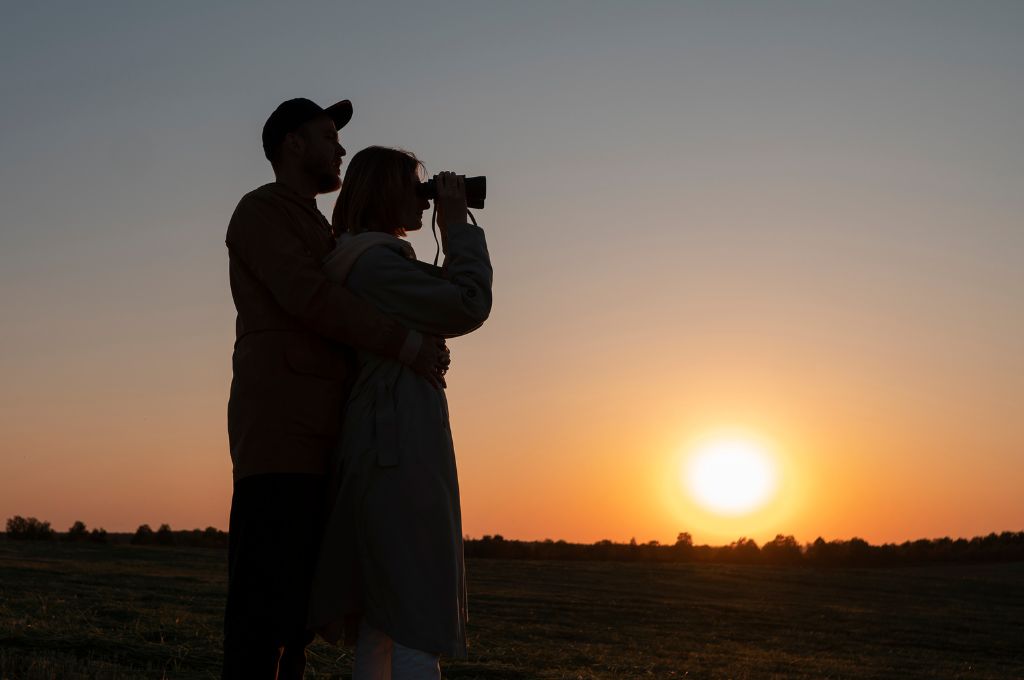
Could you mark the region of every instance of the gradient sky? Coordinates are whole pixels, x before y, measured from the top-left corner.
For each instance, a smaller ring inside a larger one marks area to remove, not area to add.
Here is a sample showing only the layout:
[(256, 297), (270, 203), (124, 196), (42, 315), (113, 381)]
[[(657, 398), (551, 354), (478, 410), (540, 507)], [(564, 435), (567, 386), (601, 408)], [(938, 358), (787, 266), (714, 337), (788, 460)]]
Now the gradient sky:
[[(226, 526), (231, 483), (225, 424), (234, 318), (222, 236), (240, 195), (272, 178), (258, 139), (267, 114), (284, 98), (352, 99), (356, 115), (341, 137), (350, 154), (372, 143), (409, 148), (429, 167), (488, 175), (490, 195), (478, 218), (487, 232), (496, 273), (493, 316), (480, 332), (454, 342), (449, 388), (467, 534), (533, 539), (670, 541), (685, 529), (700, 543), (793, 534), (799, 539), (863, 537), (872, 542), (1024, 529), (1024, 116), (1024, 2), (786, 2), (308, 3), (298, 10), (275, 3), (18, 3), (6, 5), (0, 34), (0, 518), (32, 514), (63, 530), (76, 519), (114, 531), (167, 522), (176, 528)], [(770, 442), (784, 470), (782, 495), (765, 510), (741, 519), (719, 519), (696, 508), (684, 492), (678, 469), (693, 442), (724, 427)], [(434, 257), (430, 233), (412, 238), (422, 259)], [(335, 197), (319, 201), (328, 216)]]

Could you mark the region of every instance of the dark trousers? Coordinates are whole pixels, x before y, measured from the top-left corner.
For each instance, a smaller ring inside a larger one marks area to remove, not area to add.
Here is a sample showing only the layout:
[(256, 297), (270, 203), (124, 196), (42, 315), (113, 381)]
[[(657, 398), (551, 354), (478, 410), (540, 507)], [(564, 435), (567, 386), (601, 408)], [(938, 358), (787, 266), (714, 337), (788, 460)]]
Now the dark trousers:
[(234, 484), (229, 527), (228, 590), (225, 625), (223, 680), (301, 680), (306, 663), (305, 648), (314, 637), (306, 628), (309, 589), (322, 532), (326, 485), (326, 477), (310, 474), (264, 474), (243, 478)]

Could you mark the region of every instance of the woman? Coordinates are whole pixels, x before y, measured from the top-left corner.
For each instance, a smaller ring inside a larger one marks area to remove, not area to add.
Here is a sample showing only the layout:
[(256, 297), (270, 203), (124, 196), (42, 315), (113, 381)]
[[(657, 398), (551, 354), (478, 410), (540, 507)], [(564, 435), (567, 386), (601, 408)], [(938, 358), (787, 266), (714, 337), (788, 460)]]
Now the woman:
[[(351, 632), (356, 618), (359, 622), (354, 678), (439, 678), (438, 655), (465, 657), (466, 600), (460, 504), (455, 459), (444, 392), (396, 361), (359, 351), (359, 371), (347, 404), (333, 469), (335, 493), (311, 595), (311, 626), (332, 642)], [(323, 265), (328, 276), (414, 330), (425, 335), (453, 337), (474, 331), (490, 312), (492, 271), (482, 229), (468, 223), (463, 180), (449, 172), (436, 176), (438, 224), (446, 262), (439, 268), (417, 261), (411, 245), (400, 237), (420, 227), (428, 202), (417, 194), (423, 165), (409, 152), (373, 146), (356, 154), (350, 162), (333, 218), (339, 244)]]

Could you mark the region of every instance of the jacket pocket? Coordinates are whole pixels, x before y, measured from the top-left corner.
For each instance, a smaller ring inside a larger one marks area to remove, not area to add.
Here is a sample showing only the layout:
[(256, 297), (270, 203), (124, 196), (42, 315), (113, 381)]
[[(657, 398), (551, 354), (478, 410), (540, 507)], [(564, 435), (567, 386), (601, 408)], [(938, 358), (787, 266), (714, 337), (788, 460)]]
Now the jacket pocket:
[(326, 380), (341, 381), (345, 379), (348, 373), (348, 366), (344, 355), (342, 351), (314, 341), (304, 339), (288, 345), (285, 350), (285, 359), (290, 369), (296, 373), (321, 378)]
[(322, 437), (335, 437), (339, 432), (343, 410), (344, 382), (347, 371), (344, 356), (326, 346), (320, 347), (304, 339), (284, 347), (285, 369), (278, 395), (286, 430), (292, 433)]

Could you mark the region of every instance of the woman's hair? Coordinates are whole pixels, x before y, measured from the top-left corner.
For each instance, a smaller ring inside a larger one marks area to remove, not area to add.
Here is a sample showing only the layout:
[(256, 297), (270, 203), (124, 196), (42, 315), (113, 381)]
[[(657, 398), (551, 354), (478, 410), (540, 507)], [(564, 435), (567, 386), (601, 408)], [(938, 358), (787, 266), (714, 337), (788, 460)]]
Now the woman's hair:
[(400, 236), (405, 236), (405, 230), (400, 223), (403, 217), (401, 210), (416, 177), (422, 177), (424, 166), (412, 153), (400, 149), (372, 146), (357, 152), (349, 162), (343, 183), (332, 215), (332, 232), (336, 236), (345, 231), (356, 233), (364, 231), (380, 231)]

